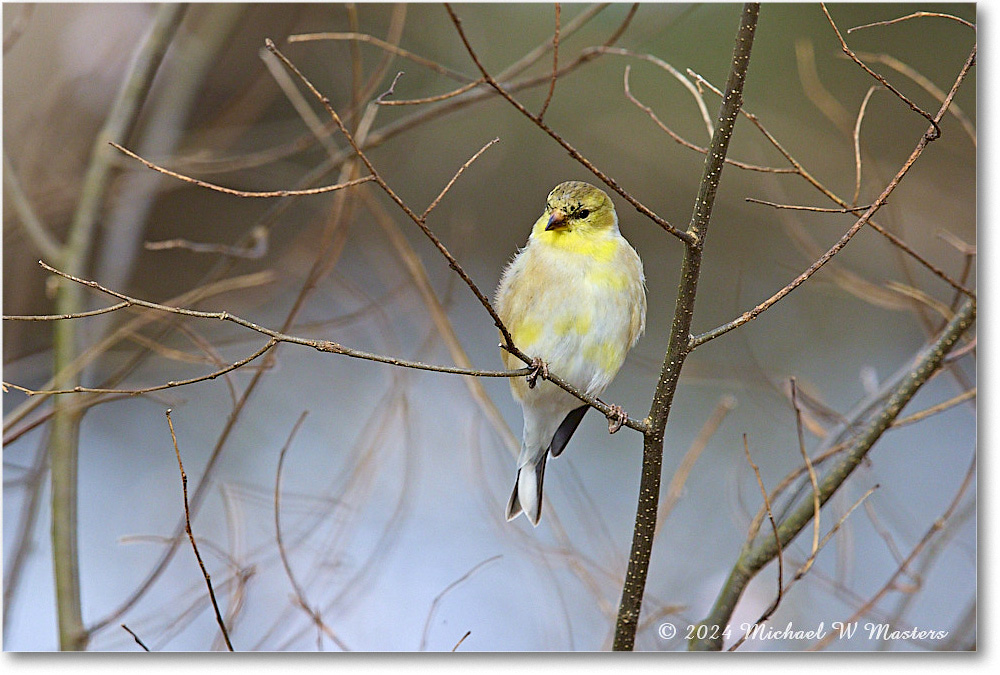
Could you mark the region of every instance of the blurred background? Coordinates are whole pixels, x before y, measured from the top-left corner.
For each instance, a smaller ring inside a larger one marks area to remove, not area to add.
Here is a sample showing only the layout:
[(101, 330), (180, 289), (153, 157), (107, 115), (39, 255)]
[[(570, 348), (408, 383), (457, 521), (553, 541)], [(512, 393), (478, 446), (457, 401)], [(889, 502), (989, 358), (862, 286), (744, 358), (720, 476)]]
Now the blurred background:
[[(180, 476), (164, 411), (170, 407), (192, 499), (192, 525), (237, 650), (452, 650), (573, 650), (609, 649), (632, 533), (641, 462), (641, 436), (627, 428), (610, 437), (602, 417), (589, 413), (564, 454), (549, 464), (542, 526), (503, 519), (522, 422), (506, 382), (402, 369), (284, 344), (239, 370), (196, 384), (139, 395), (66, 395), (62, 403), (79, 413), (79, 578), (89, 650), (137, 650), (123, 622), (153, 650), (224, 649), (201, 574), (186, 538)], [(104, 157), (111, 167), (94, 224), (77, 256), (83, 276), (141, 299), (239, 315), (262, 326), (406, 359), (500, 369), (496, 330), (486, 312), (423, 234), (374, 183), (305, 198), (240, 199), (162, 176), (96, 142), (151, 27), (167, 23), (155, 4), (3, 4), (3, 314), (54, 314), (60, 291), (38, 258), (60, 267), (78, 222), (88, 171)], [(330, 98), (389, 185), (420, 214), (464, 163), (493, 137), (501, 139), (463, 173), (427, 222), (487, 295), (527, 236), (549, 190), (562, 180), (598, 180), (509, 104), (481, 88), (423, 105), (373, 106), (403, 70), (386, 102), (442, 96), (478, 76), (442, 5), (198, 4), (177, 12), (166, 52), (122, 145), (174, 171), (235, 189), (265, 191), (333, 184), (363, 173), (315, 100), (263, 48), (268, 37)], [(953, 306), (955, 290), (867, 228), (824, 270), (757, 320), (699, 348), (687, 361), (667, 429), (660, 531), (654, 550), (636, 649), (684, 650), (685, 626), (705, 617), (739, 553), (762, 496), (744, 453), (743, 436), (769, 490), (802, 464), (788, 379), (797, 379), (809, 451), (818, 449), (933, 336)], [(948, 632), (944, 640), (844, 640), (829, 649), (913, 651), (974, 648), (976, 641), (976, 486), (961, 491), (977, 444), (974, 396), (924, 420), (887, 433), (823, 512), (823, 535), (870, 489), (879, 485), (820, 552), (812, 570), (786, 594), (771, 623), (805, 630), (849, 619), (894, 578), (889, 590), (859, 620)], [(634, 54), (593, 52), (625, 25), (631, 5), (562, 5), (558, 80), (544, 121), (634, 196), (678, 228), (687, 225), (704, 156), (674, 142), (623, 90), (627, 66), (631, 93), (677, 135), (701, 147), (710, 141), (694, 95), (646, 54), (724, 86), (741, 7), (727, 4), (642, 4), (613, 45)], [(745, 106), (816, 179), (849, 203), (870, 204), (912, 151), (928, 123), (883, 88), (872, 93), (859, 129), (860, 183), (856, 174), (854, 129), (873, 79), (847, 59), (818, 4), (764, 5), (745, 89)], [(854, 224), (850, 214), (776, 210), (744, 199), (835, 207), (800, 176), (726, 167), (706, 247), (693, 330), (703, 332), (731, 320), (787, 284)], [(50, 536), (48, 452), (54, 398), (4, 392), (4, 649), (58, 649)], [(931, 144), (876, 219), (953, 278), (975, 288), (976, 198), (976, 72), (973, 68)], [(208, 374), (260, 350), (266, 338), (223, 322), (178, 317), (135, 307), (74, 321), (84, 386), (133, 390)], [(936, 112), (975, 43), (975, 30), (949, 18), (928, 17), (846, 33), (847, 28), (927, 10), (975, 21), (975, 5), (830, 5), (831, 14), (854, 50), (922, 108)], [(481, 62), (536, 113), (549, 93), (555, 8), (541, 3), (456, 5)], [(667, 344), (681, 244), (613, 193), (624, 234), (644, 260), (649, 300), (647, 331), (603, 399), (645, 417)], [(3, 381), (36, 390), (52, 388), (54, 322), (4, 321)], [(924, 386), (904, 416), (975, 390), (975, 351), (970, 349)], [(745, 118), (739, 120), (728, 156), (753, 165), (787, 168), (789, 164)], [(754, 621), (774, 599), (777, 571), (772, 563), (750, 584), (732, 624)], [(811, 530), (786, 551), (785, 581), (810, 555)], [(799, 650), (816, 640), (749, 640), (741, 650)], [(115, 299), (87, 290), (80, 309), (108, 307)], [(325, 32), (337, 38), (289, 43), (289, 35)], [(917, 545), (954, 501), (947, 526)], [(706, 89), (704, 102), (713, 120), (720, 100)], [(660, 637), (664, 621), (680, 629), (675, 637)]]

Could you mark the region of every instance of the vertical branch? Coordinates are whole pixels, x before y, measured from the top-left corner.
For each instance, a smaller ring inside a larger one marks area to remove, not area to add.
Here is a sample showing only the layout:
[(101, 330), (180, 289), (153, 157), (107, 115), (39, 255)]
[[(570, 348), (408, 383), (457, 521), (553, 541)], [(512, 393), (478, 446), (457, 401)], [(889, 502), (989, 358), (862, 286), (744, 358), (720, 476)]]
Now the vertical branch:
[(644, 433), (643, 463), (635, 525), (629, 561), (617, 619), (613, 647), (616, 651), (633, 650), (655, 532), (660, 486), (665, 428), (682, 367), (690, 348), (690, 328), (693, 315), (703, 247), (729, 143), (742, 102), (742, 93), (759, 13), (759, 3), (747, 3), (743, 9), (725, 94), (705, 163), (703, 175), (685, 241), (685, 249), (669, 343), (648, 419), (650, 428)]
[[(80, 275), (85, 272), (94, 239), (94, 231), (106, 194), (113, 165), (113, 149), (108, 146), (108, 140), (125, 142), (135, 125), (140, 109), (160, 64), (185, 13), (186, 5), (167, 5), (159, 6), (153, 25), (141, 45), (104, 125), (94, 142), (89, 164), (67, 242), (62, 252), (61, 263), (71, 274)], [(88, 637), (82, 619), (77, 542), (77, 484), (79, 425), (84, 411), (63, 397), (56, 397), (49, 446), (51, 460), (52, 548), (60, 648), (64, 650), (85, 649)], [(78, 376), (65, 377), (60, 375), (75, 359), (77, 351), (76, 321), (59, 321), (54, 325), (53, 348), (54, 360), (53, 369), (58, 387), (73, 387), (79, 382)], [(81, 311), (83, 302), (82, 289), (77, 283), (60, 282), (56, 303), (56, 314), (70, 314)]]

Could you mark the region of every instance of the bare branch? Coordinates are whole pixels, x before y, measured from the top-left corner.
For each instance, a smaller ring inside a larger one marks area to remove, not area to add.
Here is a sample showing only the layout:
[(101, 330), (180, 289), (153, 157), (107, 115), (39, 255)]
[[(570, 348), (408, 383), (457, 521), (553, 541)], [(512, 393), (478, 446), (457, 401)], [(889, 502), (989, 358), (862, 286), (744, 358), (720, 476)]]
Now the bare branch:
[(478, 151), (466, 162), (460, 167), (453, 177), (420, 216), (420, 220), (425, 221), (431, 212), (438, 204), (465, 170), (474, 162), (489, 148), (500, 140), (498, 137), (490, 141)]
[(821, 7), (836, 35), (841, 45), (843, 52), (860, 67), (894, 94), (914, 111), (929, 121), (933, 130), (928, 132), (928, 143), (940, 137), (939, 116), (933, 116), (919, 107), (892, 85), (882, 76), (869, 67), (850, 49), (824, 3), (821, 3)]
[(178, 463), (182, 481), (186, 530), (195, 555), (205, 580), (213, 608), (215, 612), (216, 619), (226, 643), (227, 647), (230, 652), (234, 651), (231, 641), (216, 598), (211, 579), (202, 559), (191, 527), (187, 488), (187, 477), (184, 470), (171, 416), (172, 409), (166, 409), (166, 415), (173, 445)]
[(143, 642), (126, 624), (122, 623), (121, 627), (132, 636), (134, 640), (144, 651), (149, 652), (149, 649)]
[(668, 232), (688, 244), (692, 243), (691, 235), (675, 228), (636, 199), (609, 176), (603, 172), (539, 118), (529, 111), (493, 78), (481, 63), (477, 54), (465, 34), (461, 21), (449, 4), (445, 2), (445, 7), (467, 51), (488, 84), (520, 112), (561, 145), (574, 158), (613, 190), (623, 197), (639, 211), (655, 222)]
[(375, 180), (374, 176), (370, 175), (339, 184), (299, 190), (281, 190), (256, 192), (233, 189), (207, 182), (184, 175), (159, 166), (141, 157), (113, 141), (109, 141), (109, 144), (125, 154), (137, 160), (149, 168), (166, 175), (208, 189), (245, 198), (270, 198), (311, 195), (331, 192)]
[[(690, 348), (693, 349), (754, 319), (794, 290), (832, 259), (870, 220), (875, 213), (887, 200), (890, 195), (931, 141), (931, 134), (924, 134), (910, 156), (875, 201), (846, 233), (821, 257), (795, 279), (769, 298), (736, 319), (715, 329), (691, 338)], [(950, 103), (975, 61), (976, 51), (974, 47), (937, 115), (938, 120), (944, 115)], [(952, 281), (952, 286), (959, 286), (969, 298), (974, 298), (974, 293)]]
[(863, 212), (871, 208), (871, 205), (842, 208), (830, 208), (807, 206), (783, 204), (747, 197), (745, 201), (752, 203), (768, 206), (779, 209), (784, 209), (804, 211), (824, 213), (852, 213)]
[(544, 102), (537, 116), (539, 120), (543, 119), (545, 113), (553, 97), (557, 79), (558, 71), (558, 55), (560, 31), (561, 5), (558, 1), (555, 5), (555, 27), (552, 41), (553, 49), (553, 62), (551, 80), (548, 93)]
[(408, 51), (378, 38), (364, 33), (342, 32), (327, 32), (325, 33), (315, 33), (299, 34), (288, 36), (287, 42), (292, 43), (333, 40), (363, 42), (371, 44), (390, 53), (412, 61), (459, 82), (467, 83), (472, 82), (473, 78), (453, 70), (431, 60)]
[(847, 33), (868, 28), (879, 26), (887, 26), (914, 18), (931, 17), (944, 18), (956, 21), (970, 28), (975, 29), (975, 25), (959, 17), (949, 14), (935, 12), (919, 11), (895, 19), (870, 23), (854, 27), (848, 29)]

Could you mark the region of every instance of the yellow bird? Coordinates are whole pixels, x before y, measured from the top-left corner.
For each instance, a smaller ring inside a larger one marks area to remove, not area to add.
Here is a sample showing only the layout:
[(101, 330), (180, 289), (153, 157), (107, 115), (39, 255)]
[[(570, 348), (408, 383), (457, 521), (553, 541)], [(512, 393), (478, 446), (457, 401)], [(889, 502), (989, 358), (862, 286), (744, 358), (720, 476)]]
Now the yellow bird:
[[(646, 299), (641, 258), (621, 234), (613, 203), (605, 192), (585, 182), (572, 181), (559, 184), (548, 195), (544, 212), (534, 224), (527, 244), (505, 269), (496, 293), (496, 309), (518, 348), (548, 370), (589, 395), (599, 396), (614, 378), (645, 327)], [(505, 513), (509, 521), (523, 512), (536, 527), (541, 517), (543, 479), (547, 456), (560, 455), (589, 407), (553, 383), (541, 379), (532, 387), (525, 377), (510, 378), (512, 394), (523, 408), (524, 427), (516, 481)], [(523, 367), (517, 358), (502, 350), (503, 362), (508, 369)]]

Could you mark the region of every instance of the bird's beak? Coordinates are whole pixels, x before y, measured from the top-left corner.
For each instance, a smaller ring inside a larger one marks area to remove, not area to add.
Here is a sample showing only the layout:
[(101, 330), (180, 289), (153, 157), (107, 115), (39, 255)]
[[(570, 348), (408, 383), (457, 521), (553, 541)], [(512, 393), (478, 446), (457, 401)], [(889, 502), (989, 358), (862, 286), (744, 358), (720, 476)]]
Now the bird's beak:
[(561, 210), (554, 210), (550, 216), (545, 230), (548, 231), (565, 226), (566, 216)]

